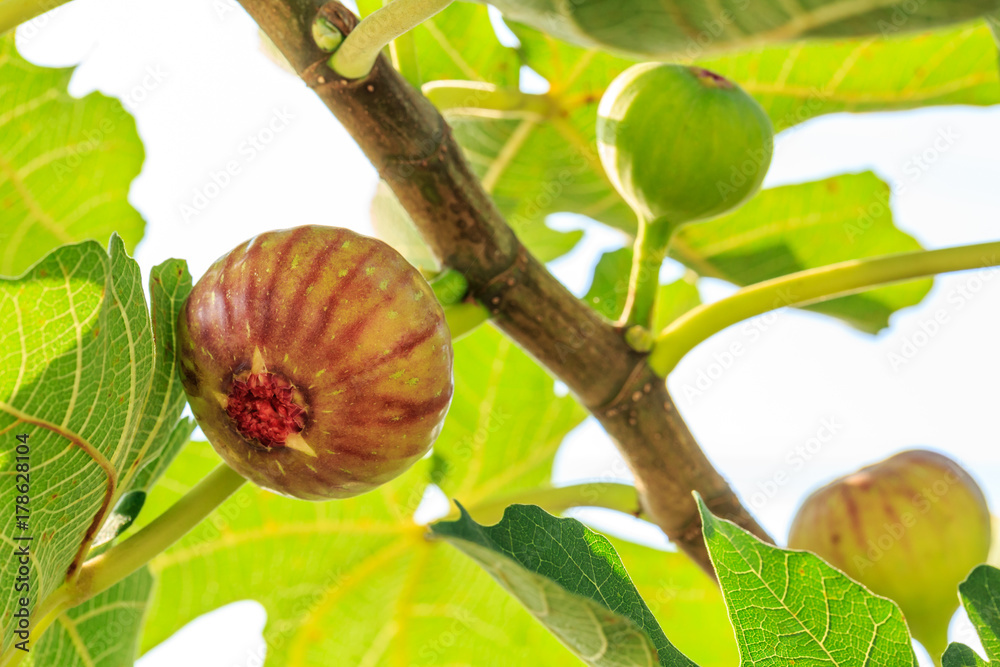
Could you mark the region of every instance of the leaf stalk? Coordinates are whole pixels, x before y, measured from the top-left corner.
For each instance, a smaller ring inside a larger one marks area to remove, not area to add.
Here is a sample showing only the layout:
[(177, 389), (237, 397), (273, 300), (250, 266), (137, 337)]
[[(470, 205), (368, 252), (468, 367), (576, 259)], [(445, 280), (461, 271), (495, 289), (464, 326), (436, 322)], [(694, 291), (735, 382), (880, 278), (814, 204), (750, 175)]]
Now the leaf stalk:
[(501, 87), (491, 83), (474, 81), (434, 81), (422, 85), (422, 93), (442, 112), (447, 112), (449, 116), (460, 116), (490, 118), (516, 118), (520, 117), (543, 118), (549, 117), (557, 111), (558, 106), (549, 94), (538, 94), (526, 93), (514, 88)]
[(64, 4), (69, 0), (3, 0), (0, 4), (0, 36), (14, 29), (18, 26), (58, 7)]
[(670, 324), (658, 335), (648, 359), (649, 366), (659, 377), (666, 377), (687, 353), (714, 334), (734, 324), (776, 309), (788, 306), (804, 306), (894, 283), (946, 273), (1000, 265), (1000, 241), (927, 251), (920, 251), (847, 261), (794, 273), (745, 287), (728, 297), (693, 309)]
[(243, 485), (247, 480), (226, 464), (220, 464), (199, 483), (163, 513), (133, 536), (84, 564), (75, 582), (78, 604), (106, 590), (137, 570), (189, 532)]
[(360, 79), (366, 77), (371, 71), (381, 50), (395, 39), (419, 25), (447, 7), (454, 0), (395, 0), (363, 19), (345, 38), (343, 42), (332, 55), (328, 63), (329, 67), (342, 76), (349, 79)]
[[(246, 480), (226, 464), (221, 464), (172, 506), (133, 536), (83, 564), (76, 578), (68, 580), (40, 603), (34, 615), (37, 619), (32, 625), (28, 644), (34, 646), (54, 620), (67, 610), (101, 593), (133, 573), (169, 547), (195, 527), (244, 484)], [(12, 648), (0, 661), (1, 667), (17, 667), (27, 654)]]

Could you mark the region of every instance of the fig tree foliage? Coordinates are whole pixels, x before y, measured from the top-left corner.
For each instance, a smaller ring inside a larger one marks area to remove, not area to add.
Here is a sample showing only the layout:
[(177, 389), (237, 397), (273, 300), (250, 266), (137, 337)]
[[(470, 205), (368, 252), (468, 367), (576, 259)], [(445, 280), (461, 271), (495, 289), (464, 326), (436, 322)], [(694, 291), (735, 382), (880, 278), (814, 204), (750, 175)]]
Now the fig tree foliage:
[[(145, 153), (134, 120), (121, 102), (96, 92), (78, 99), (67, 90), (73, 69), (39, 67), (21, 58), (12, 31), (0, 36), (0, 499), (5, 549), (31, 538), (28, 562), (0, 558), (0, 667), (125, 667), (203, 614), (248, 598), (265, 607), (266, 665), (729, 665), (914, 665), (914, 637), (949, 667), (1000, 661), (998, 572), (986, 565), (990, 519), (982, 494), (959, 465), (937, 454), (911, 452), (837, 482), (808, 499), (789, 543), (816, 553), (769, 545), (725, 520), (719, 498), (696, 499), (709, 574), (684, 553), (645, 546), (556, 514), (588, 504), (610, 509), (618, 521), (646, 520), (645, 489), (604, 480), (552, 486), (554, 463), (566, 436), (585, 423), (589, 411), (510, 337), (506, 310), (456, 342), (426, 278), (445, 268), (385, 186), (371, 209), (377, 231), (403, 252), (347, 229), (288, 220), (230, 251), (194, 283), (182, 258), (143, 271), (130, 256), (147, 224), (129, 195)], [(441, 108), (470, 171), (531, 255), (546, 263), (569, 255), (587, 234), (554, 215), (581, 214), (620, 238), (576, 293), (609, 322), (620, 315), (629, 291), (630, 244), (640, 216), (686, 222), (669, 250), (683, 277), (658, 288), (651, 322), (662, 327), (698, 307), (703, 277), (746, 286), (839, 262), (920, 250), (919, 242), (893, 222), (891, 185), (873, 173), (847, 174), (760, 190), (773, 134), (822, 115), (1000, 103), (996, 44), (984, 16), (1000, 10), (1000, 0), (752, 2), (495, 0), (518, 44), (499, 40), (485, 5), (457, 2), (396, 41), (389, 58), (415, 88), (454, 102)], [(806, 306), (869, 334), (888, 327), (892, 314), (921, 302), (931, 283), (923, 280), (882, 287)], [(165, 547), (133, 558), (222, 465), (252, 480)], [(945, 643), (942, 627), (960, 599), (986, 650)], [(104, 591), (87, 597), (85, 586), (107, 561), (135, 565)], [(21, 0), (0, 5), (0, 31), (52, 5)], [(565, 313), (525, 307), (524, 315), (558, 323)], [(284, 26), (311, 45), (309, 20)], [(907, 490), (934, 492), (925, 514)], [(433, 172), (433, 149), (426, 164), (402, 165), (420, 177)], [(440, 493), (462, 504), (429, 514)], [(331, 208), (329, 223), (362, 229), (367, 220), (339, 220)], [(316, 193), (260, 192), (259, 197), (311, 197)], [(423, 194), (433, 203), (439, 181), (427, 179)], [(202, 429), (192, 442), (195, 422), (181, 415), (188, 404)], [(382, 6), (377, 0), (359, 0), (362, 15)], [(273, 66), (247, 51), (247, 67)], [(30, 473), (18, 457), (21, 444), (30, 450)], [(193, 148), (191, 169), (210, 171)], [(468, 213), (440, 208), (441, 221)], [(520, 264), (496, 280), (518, 280)], [(475, 288), (455, 301), (475, 302)]]

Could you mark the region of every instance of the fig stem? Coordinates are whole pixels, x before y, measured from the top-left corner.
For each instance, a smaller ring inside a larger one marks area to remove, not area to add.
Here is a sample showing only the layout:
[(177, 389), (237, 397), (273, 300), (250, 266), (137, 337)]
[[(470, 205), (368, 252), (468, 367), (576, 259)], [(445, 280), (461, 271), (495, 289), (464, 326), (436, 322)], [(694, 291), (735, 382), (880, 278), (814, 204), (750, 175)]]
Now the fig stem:
[(174, 504), (150, 523), (131, 537), (84, 564), (75, 583), (77, 604), (107, 589), (137, 570), (190, 531), (242, 486), (247, 481), (227, 464), (221, 464)]
[(446, 306), (444, 310), (445, 316), (453, 342), (458, 340), (476, 329), (490, 319), (490, 313), (484, 306), (477, 302), (472, 301)]
[(527, 117), (544, 118), (550, 116), (557, 107), (549, 95), (525, 93), (513, 88), (504, 88), (486, 82), (468, 81), (433, 81), (422, 86), (422, 93), (441, 111), (453, 115), (490, 118), (506, 118)]
[(808, 305), (894, 283), (946, 273), (1000, 265), (1000, 241), (926, 251), (920, 251), (847, 261), (790, 274), (742, 288), (727, 298), (692, 309), (666, 327), (658, 336), (648, 359), (649, 366), (659, 377), (666, 377), (689, 351), (716, 333), (743, 320), (783, 307)]
[[(186, 534), (245, 483), (245, 479), (227, 465), (222, 464), (161, 515), (130, 538), (85, 563), (80, 569), (77, 577), (67, 581), (40, 603), (35, 613), (38, 619), (32, 626), (28, 642), (33, 646), (52, 623), (65, 611), (82, 603), (109, 588), (133, 573)], [(4, 667), (16, 667), (22, 660), (24, 652), (15, 650), (13, 656), (6, 656), (0, 663)]]
[(0, 3), (0, 36), (18, 26), (58, 7), (64, 4), (69, 0), (6, 0)]
[(447, 306), (461, 303), (467, 295), (469, 288), (469, 284), (465, 275), (458, 271), (451, 269), (447, 269), (441, 273), (429, 283), (437, 299), (442, 306)]
[[(572, 507), (596, 507), (613, 510), (636, 516), (641, 512), (640, 502), (636, 488), (630, 484), (610, 482), (594, 482), (558, 487), (542, 487), (529, 489), (494, 498), (482, 503), (466, 508), (470, 515), (478, 522), (484, 524), (493, 524), (501, 519), (506, 508), (515, 504), (537, 505), (551, 514), (557, 515)], [(455, 509), (441, 520), (453, 520), (459, 518), (460, 513)]]
[(640, 217), (634, 247), (628, 294), (621, 324), (627, 328), (638, 326), (649, 328), (659, 289), (659, 273), (667, 254), (672, 235), (678, 227), (663, 220), (647, 221)]
[(350, 79), (362, 79), (370, 73), (381, 50), (392, 41), (430, 18), (450, 5), (453, 0), (394, 0), (365, 18), (345, 37), (343, 42), (328, 61), (328, 66), (343, 77)]

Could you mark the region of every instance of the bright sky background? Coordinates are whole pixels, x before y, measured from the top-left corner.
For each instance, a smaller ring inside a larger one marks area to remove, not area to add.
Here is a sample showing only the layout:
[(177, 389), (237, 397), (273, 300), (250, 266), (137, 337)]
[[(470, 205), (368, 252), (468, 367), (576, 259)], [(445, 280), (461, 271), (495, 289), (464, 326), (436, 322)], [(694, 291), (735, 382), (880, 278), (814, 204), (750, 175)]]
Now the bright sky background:
[[(233, 0), (79, 0), (20, 28), (18, 46), (24, 56), (41, 65), (79, 65), (70, 89), (77, 96), (96, 90), (121, 98), (136, 117), (148, 158), (130, 198), (149, 223), (136, 255), (144, 271), (170, 257), (185, 257), (196, 279), (219, 256), (257, 232), (309, 223), (337, 225), (371, 234), (368, 209), (377, 176), (352, 141), (308, 88), (262, 55), (255, 26)], [(701, 444), (771, 533), (783, 540), (798, 502), (814, 487), (899, 450), (919, 446), (938, 448), (959, 460), (977, 477), (996, 508), (1000, 502), (1000, 452), (996, 427), (1000, 370), (1000, 274), (981, 271), (943, 277), (923, 304), (894, 316), (892, 330), (872, 338), (826, 317), (784, 311), (744, 326), (720, 333), (690, 354), (668, 380), (679, 407)], [(807, 181), (838, 173), (871, 169), (898, 186), (892, 201), (898, 225), (931, 247), (995, 240), (1000, 197), (995, 156), (1000, 155), (1000, 110), (953, 108), (899, 114), (835, 115), (811, 122), (780, 138), (767, 186)], [(137, 663), (142, 667), (252, 667), (260, 664), (264, 610), (256, 603), (237, 603), (198, 620)], [(624, 465), (598, 424), (590, 419), (568, 438), (557, 462), (556, 481), (628, 476)], [(626, 242), (620, 234), (572, 216), (561, 216), (555, 226), (587, 229), (586, 241), (552, 268), (576, 294), (585, 293), (598, 255)], [(662, 546), (659, 532), (603, 511), (580, 513), (601, 528)], [(814, 437), (825, 422), (837, 424), (836, 433), (801, 470), (793, 471), (785, 457)], [(916, 356), (895, 370), (888, 359), (908, 342), (922, 343)], [(931, 337), (920, 336), (921, 327), (943, 309), (949, 320)], [(717, 357), (738, 340), (746, 351), (723, 369)], [(716, 299), (732, 289), (716, 281), (703, 286), (703, 298)], [(781, 472), (789, 477), (769, 498), (763, 491)], [(937, 151), (933, 144), (942, 132), (955, 139), (945, 151)], [(930, 166), (914, 175), (913, 158), (926, 153)], [(234, 160), (240, 172), (227, 179), (218, 175)], [(203, 209), (185, 220), (181, 206)], [(701, 376), (703, 392), (690, 397)], [(956, 628), (968, 642), (969, 628)]]

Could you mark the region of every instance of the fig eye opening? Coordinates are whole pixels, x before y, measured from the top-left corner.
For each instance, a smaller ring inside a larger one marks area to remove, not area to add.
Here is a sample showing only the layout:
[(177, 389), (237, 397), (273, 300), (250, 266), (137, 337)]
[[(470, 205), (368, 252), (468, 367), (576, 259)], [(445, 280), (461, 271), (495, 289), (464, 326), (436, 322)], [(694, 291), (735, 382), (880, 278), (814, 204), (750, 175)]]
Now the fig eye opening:
[(236, 429), (248, 440), (255, 441), (265, 448), (283, 447), (290, 436), (301, 432), (305, 425), (305, 410), (296, 399), (298, 393), (287, 379), (273, 372), (250, 373), (245, 379), (235, 380), (228, 396), (226, 411), (235, 424)]

